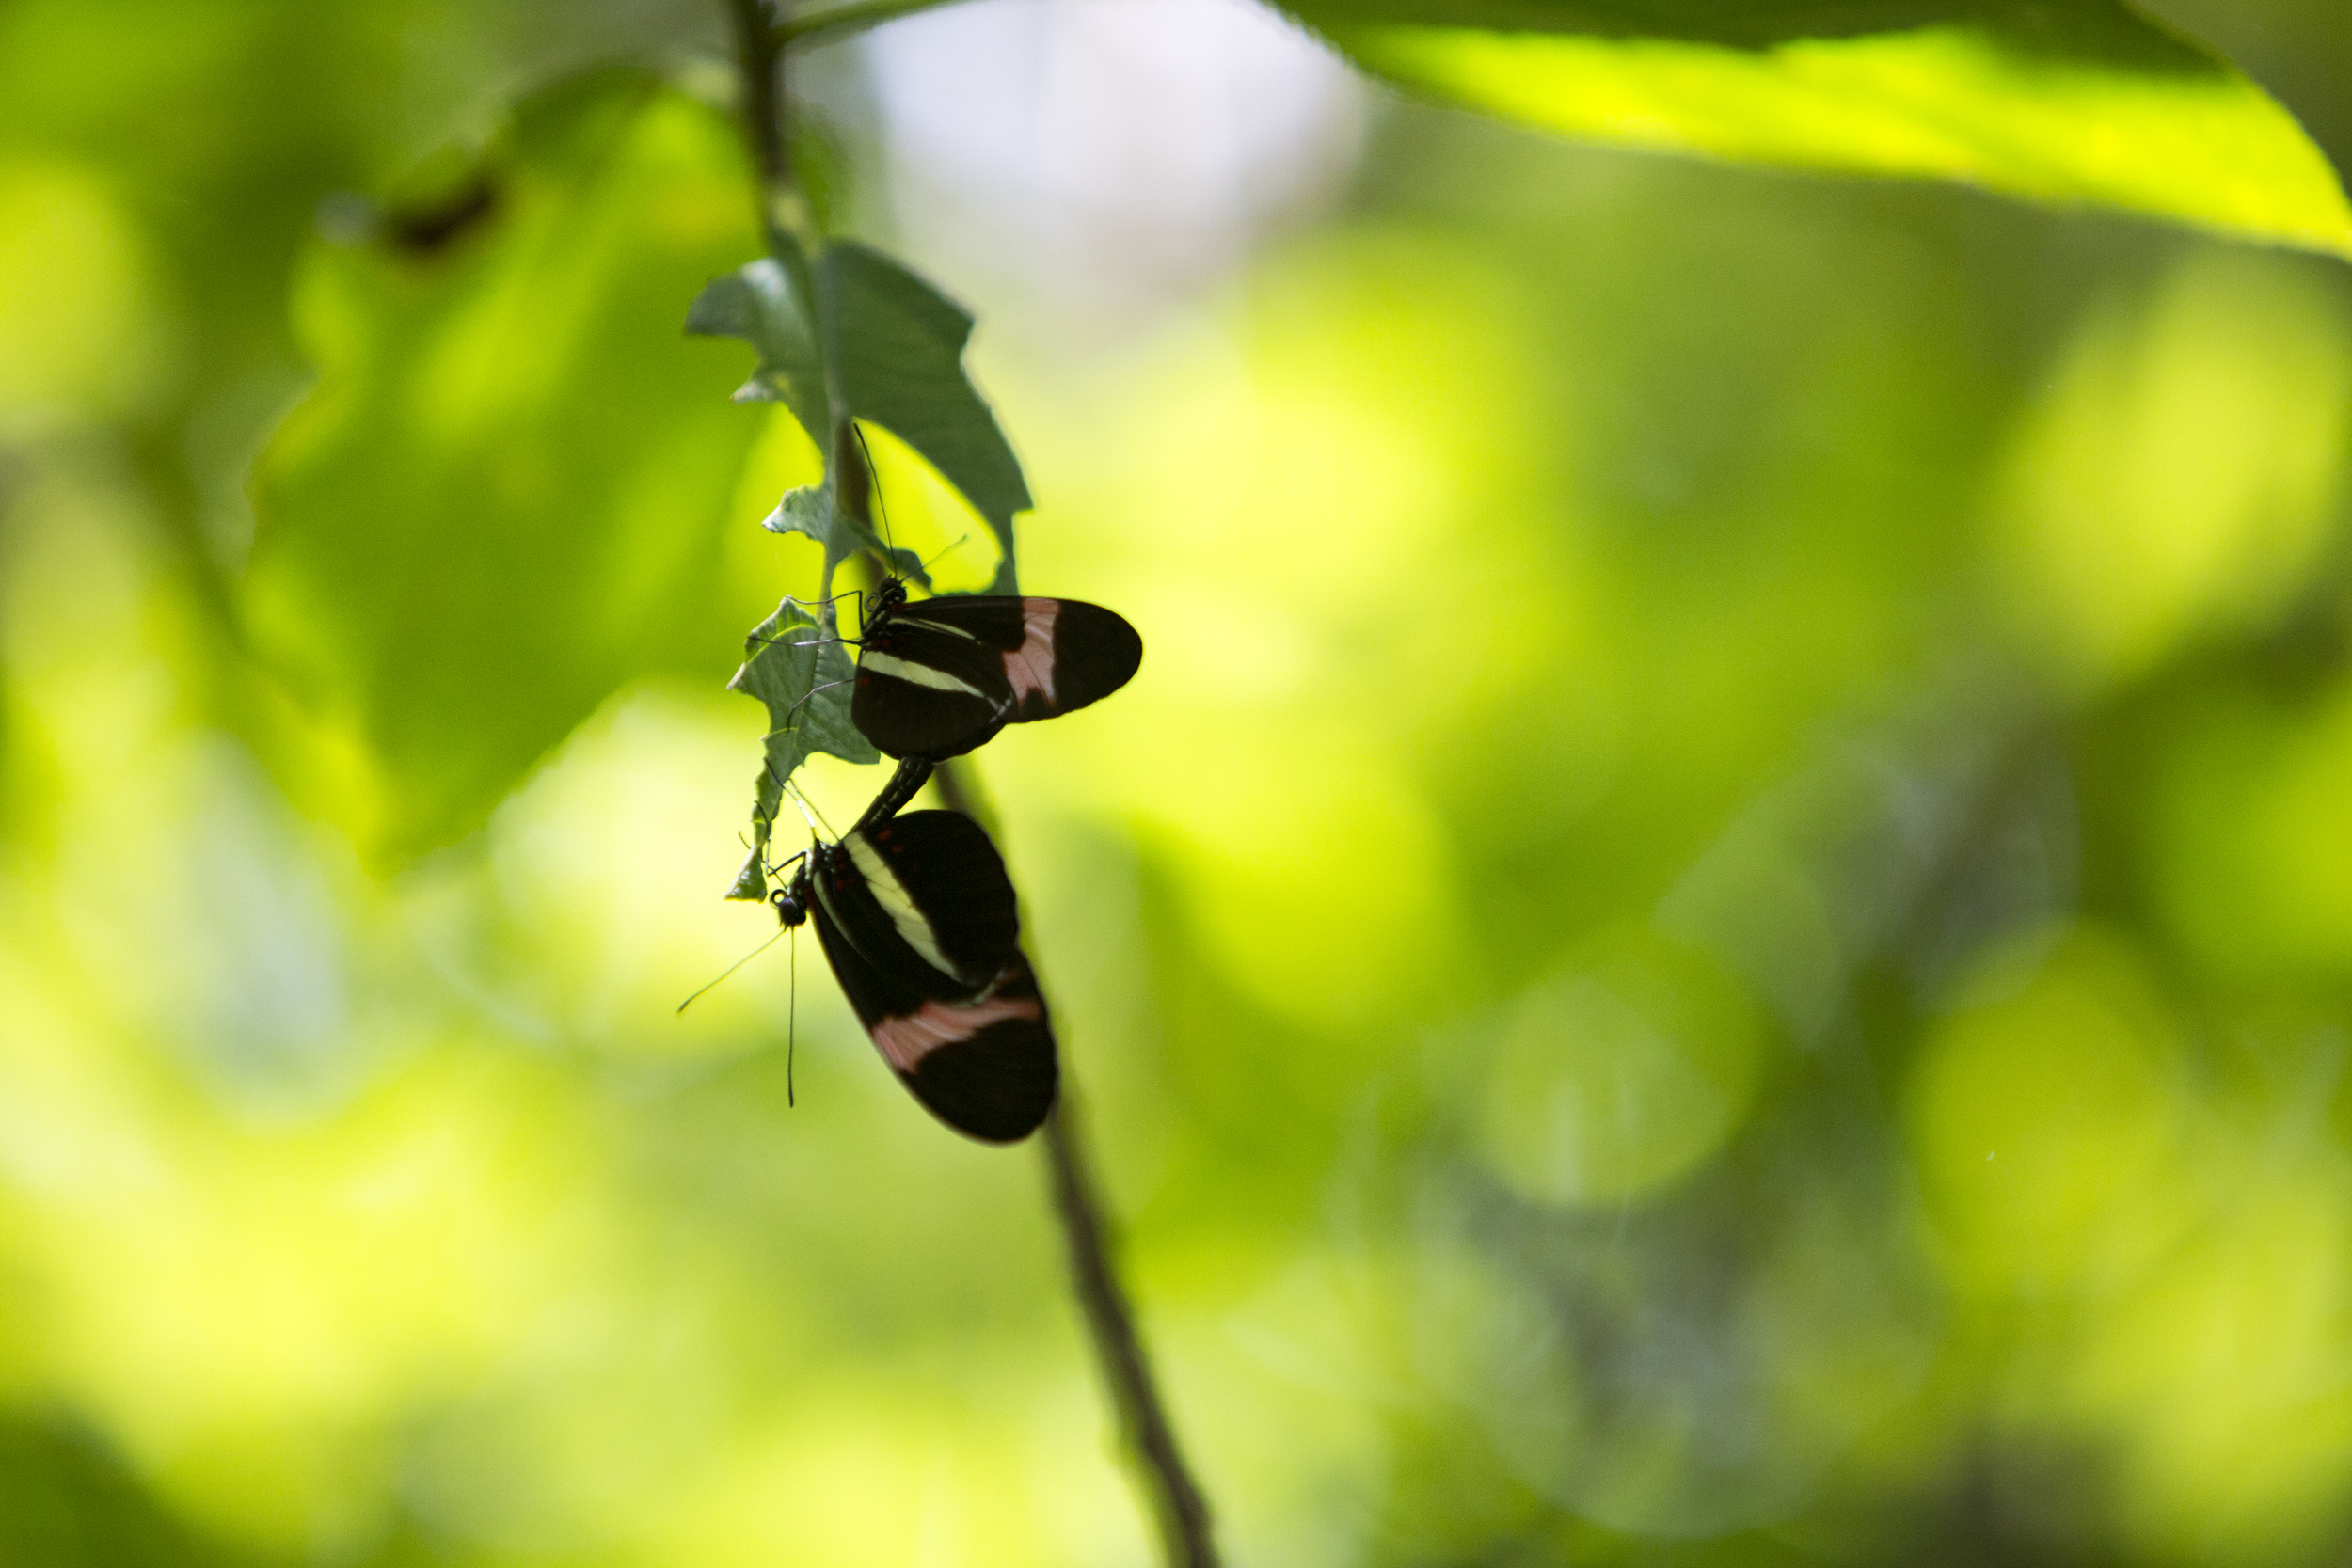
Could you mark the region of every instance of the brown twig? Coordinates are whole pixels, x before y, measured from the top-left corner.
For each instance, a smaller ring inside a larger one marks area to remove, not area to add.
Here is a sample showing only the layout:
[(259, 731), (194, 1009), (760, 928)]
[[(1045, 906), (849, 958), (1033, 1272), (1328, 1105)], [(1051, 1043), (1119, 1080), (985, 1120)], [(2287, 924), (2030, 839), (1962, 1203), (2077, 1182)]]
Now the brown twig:
[(1074, 1283), (1120, 1414), (1121, 1433), (1148, 1485), (1170, 1568), (1216, 1568), (1218, 1562), (1207, 1504), (1185, 1462), (1158, 1393), (1151, 1364), (1136, 1333), (1132, 1310), (1114, 1268), (1103, 1208), (1084, 1154), (1066, 1069), (1061, 1093), (1042, 1130), (1056, 1205), (1069, 1249)]
[(743, 94), (742, 109), (747, 135), (759, 174), (765, 214), (792, 184), (788, 144), (784, 133), (783, 21), (772, 17), (767, 0), (727, 0)]

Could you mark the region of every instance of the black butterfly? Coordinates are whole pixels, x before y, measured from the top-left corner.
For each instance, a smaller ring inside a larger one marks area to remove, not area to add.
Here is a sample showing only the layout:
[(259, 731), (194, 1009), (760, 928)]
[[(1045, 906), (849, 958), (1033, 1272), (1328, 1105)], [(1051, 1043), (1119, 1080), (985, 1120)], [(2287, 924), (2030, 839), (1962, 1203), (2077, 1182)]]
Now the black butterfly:
[(960, 813), (929, 810), (894, 815), (930, 771), (927, 764), (912, 762), (837, 844), (816, 843), (789, 885), (771, 895), (780, 920), (788, 927), (811, 919), (836, 979), (885, 1060), (925, 1107), (951, 1128), (981, 1141), (1012, 1143), (1036, 1131), (1054, 1103), (1059, 1080), (1049, 1014), (1018, 942), (1017, 903), (1000, 858), (983, 830)]
[(1125, 685), (1139, 667), (1143, 643), (1133, 626), (1113, 611), (1082, 601), (1003, 595), (948, 595), (909, 604), (903, 584), (894, 579), (880, 587), (865, 617), (851, 710), (852, 721), (876, 747), (891, 756), (939, 760), (967, 752), (991, 738), (1004, 724), (1046, 719), (1089, 705)]

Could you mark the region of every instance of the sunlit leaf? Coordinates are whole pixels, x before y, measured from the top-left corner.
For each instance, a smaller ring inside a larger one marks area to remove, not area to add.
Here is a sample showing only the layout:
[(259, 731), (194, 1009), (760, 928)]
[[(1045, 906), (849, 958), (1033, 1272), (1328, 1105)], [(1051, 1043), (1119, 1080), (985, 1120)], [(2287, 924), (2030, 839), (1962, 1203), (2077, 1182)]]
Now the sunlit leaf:
[(736, 401), (781, 401), (820, 444), (828, 428), (827, 399), (813, 342), (787, 272), (774, 258), (762, 258), (711, 280), (692, 301), (685, 325), (689, 334), (735, 337), (752, 345), (758, 357), (752, 376), (735, 394)]
[(737, 136), (723, 116), (641, 75), (612, 72), (577, 81), (526, 103), (487, 160), (499, 198), (464, 243), (422, 257), (382, 245), (312, 247), (296, 283), (296, 328), (321, 372), (317, 388), (270, 441), (252, 485), (260, 525), (246, 588), (253, 639), (369, 763), (378, 799), (354, 805), (355, 827), (373, 852), (395, 860), (460, 835), (620, 683), (656, 670), (707, 668), (710, 620), (739, 615), (721, 578), (721, 525), (755, 428), (708, 394), (711, 351), (680, 346), (676, 303), (756, 242)]
[(961, 354), (974, 324), (970, 315), (886, 256), (846, 241), (828, 246), (818, 273), (830, 342), (850, 412), (889, 429), (927, 460), (973, 504), (993, 531), (1002, 553), (993, 592), (1017, 591), (1012, 517), (1032, 505), (1019, 464), (990, 409), (962, 371)]
[[(827, 358), (833, 367), (840, 414), (886, 427), (928, 461), (981, 514), (1002, 552), (993, 592), (1017, 591), (1012, 518), (1032, 505), (1017, 459), (992, 412), (964, 372), (961, 355), (974, 325), (970, 315), (891, 259), (851, 241), (828, 243), (812, 267)], [(785, 403), (822, 448), (830, 448), (831, 420), (807, 324), (784, 264), (771, 256), (712, 281), (694, 301), (687, 323), (689, 332), (736, 337), (749, 343), (758, 356), (753, 374), (735, 396)], [(771, 519), (771, 530), (809, 532), (834, 551), (839, 533), (812, 498)]]
[(853, 722), (849, 710), (855, 670), (839, 639), (832, 606), (821, 606), (818, 616), (789, 597), (745, 640), (746, 659), (728, 686), (764, 703), (770, 717), (763, 768), (756, 784), (753, 851), (729, 897), (755, 898), (765, 896), (764, 858), (785, 784), (806, 758), (822, 752), (860, 765), (876, 763), (881, 755)]
[(2106, 0), (1862, 0), (1829, 7), (1804, 0), (1628, 0), (1585, 4), (1525, 0), (1306, 0), (1290, 8), (1367, 69), (1415, 90), (1576, 136), (1645, 148), (1826, 171), (1947, 179), (2036, 200), (2106, 205), (2277, 243), (2352, 255), (2352, 210), (2328, 162), (2281, 106), (2227, 63)]

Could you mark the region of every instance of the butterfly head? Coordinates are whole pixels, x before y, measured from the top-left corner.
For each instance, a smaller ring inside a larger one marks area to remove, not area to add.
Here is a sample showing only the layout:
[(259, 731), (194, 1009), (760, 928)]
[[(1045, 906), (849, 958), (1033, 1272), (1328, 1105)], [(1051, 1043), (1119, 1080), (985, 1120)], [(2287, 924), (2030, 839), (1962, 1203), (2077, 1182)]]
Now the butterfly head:
[(770, 895), (769, 901), (774, 909), (781, 926), (787, 928), (797, 927), (808, 919), (811, 895), (810, 874), (807, 861), (803, 857), (802, 865), (788, 884), (776, 887)]

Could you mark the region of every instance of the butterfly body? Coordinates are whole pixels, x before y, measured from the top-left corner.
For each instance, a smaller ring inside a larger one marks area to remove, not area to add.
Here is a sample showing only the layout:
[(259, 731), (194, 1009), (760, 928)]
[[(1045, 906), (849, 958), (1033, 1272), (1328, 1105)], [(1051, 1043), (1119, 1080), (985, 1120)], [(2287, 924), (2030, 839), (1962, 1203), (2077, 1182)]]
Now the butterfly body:
[(1143, 645), (1133, 626), (1113, 611), (1082, 601), (1007, 595), (951, 595), (908, 603), (903, 585), (892, 580), (879, 590), (864, 622), (851, 719), (878, 749), (893, 756), (938, 760), (970, 752), (1007, 724), (1049, 718), (1087, 705), (1122, 687), (1139, 666)]

